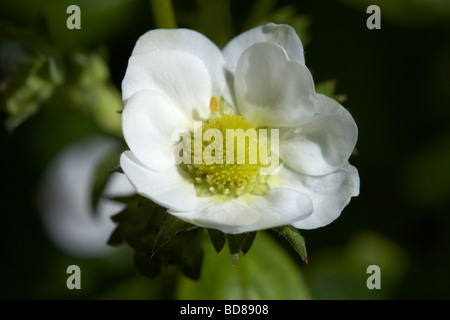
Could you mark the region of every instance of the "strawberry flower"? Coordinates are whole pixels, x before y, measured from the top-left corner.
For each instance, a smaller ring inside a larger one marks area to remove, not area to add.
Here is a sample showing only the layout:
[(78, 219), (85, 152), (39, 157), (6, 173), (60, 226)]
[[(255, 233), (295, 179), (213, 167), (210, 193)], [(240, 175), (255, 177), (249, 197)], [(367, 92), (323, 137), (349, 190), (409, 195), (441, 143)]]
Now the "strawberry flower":
[[(122, 115), (122, 127), (125, 140), (130, 150), (123, 152), (120, 162), (122, 169), (138, 193), (166, 208), (168, 213), (197, 226), (216, 229), (229, 234), (235, 234), (288, 225), (301, 229), (311, 229), (325, 226), (338, 218), (350, 199), (359, 194), (359, 176), (356, 168), (348, 162), (357, 140), (357, 127), (350, 113), (335, 100), (315, 92), (312, 76), (305, 64), (302, 43), (292, 28), (286, 25), (267, 24), (248, 31), (234, 38), (221, 50), (207, 38), (196, 31), (184, 29), (152, 30), (140, 37), (133, 50), (122, 84), (124, 107)], [(226, 142), (237, 141), (236, 135), (229, 140), (225, 139), (230, 130), (248, 133), (248, 140), (239, 148), (227, 148)], [(262, 172), (269, 166), (260, 153), (266, 146), (271, 160), (269, 173)], [(250, 161), (250, 154), (256, 147), (259, 151), (254, 162)], [(246, 162), (238, 163), (236, 153), (243, 152)], [(271, 135), (263, 136), (264, 129)], [(201, 142), (195, 139), (197, 133)]]

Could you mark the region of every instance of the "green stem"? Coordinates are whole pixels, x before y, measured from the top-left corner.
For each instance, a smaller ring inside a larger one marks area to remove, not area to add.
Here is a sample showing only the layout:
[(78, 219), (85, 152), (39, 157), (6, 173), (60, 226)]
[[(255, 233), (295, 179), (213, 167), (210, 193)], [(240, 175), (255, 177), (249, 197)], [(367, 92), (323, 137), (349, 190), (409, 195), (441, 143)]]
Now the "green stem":
[(155, 22), (156, 28), (177, 28), (176, 20), (171, 0), (150, 0), (152, 8), (153, 16)]

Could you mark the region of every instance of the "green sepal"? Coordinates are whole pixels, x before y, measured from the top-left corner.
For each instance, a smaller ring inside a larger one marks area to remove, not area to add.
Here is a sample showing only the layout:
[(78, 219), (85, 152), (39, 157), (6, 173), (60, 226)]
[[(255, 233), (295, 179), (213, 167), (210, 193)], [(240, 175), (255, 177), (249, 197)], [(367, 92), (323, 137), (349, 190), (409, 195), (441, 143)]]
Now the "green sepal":
[(138, 274), (147, 278), (152, 279), (156, 278), (160, 273), (162, 269), (162, 265), (161, 265), (160, 261), (152, 259), (150, 255), (144, 252), (140, 251), (136, 251), (134, 257), (134, 265), (136, 270)]
[(275, 239), (264, 231), (258, 231), (258, 238), (252, 246), (251, 253), (244, 257), (243, 261), (230, 270), (229, 257), (225, 252), (218, 254), (212, 249), (208, 237), (203, 237), (204, 257), (204, 265), (199, 281), (193, 281), (184, 277), (180, 277), (177, 287), (176, 299), (201, 300), (292, 300), (312, 299), (300, 267)]
[(123, 243), (124, 240), (121, 235), (120, 229), (117, 226), (113, 231), (109, 238), (107, 242), (108, 245), (113, 246), (119, 245)]
[[(177, 258), (174, 262), (178, 264), (181, 271), (185, 276), (191, 279), (196, 280), (200, 278), (202, 268), (203, 260), (203, 249), (201, 245), (201, 232), (190, 232), (186, 234), (188, 234), (193, 241), (187, 247), (182, 249), (178, 254)], [(183, 242), (179, 242), (174, 245), (183, 246)]]
[(109, 173), (119, 173), (124, 174), (124, 172), (120, 165), (115, 166), (111, 167), (111, 171), (110, 169)]
[(226, 241), (226, 237), (224, 233), (218, 230), (214, 229), (207, 229), (209, 237), (214, 247), (217, 254), (222, 250), (224, 246)]
[(152, 250), (152, 257), (157, 252), (178, 233), (183, 232), (189, 231), (198, 227), (182, 220), (172, 215), (168, 214), (166, 220), (164, 224), (159, 231), (157, 235), (155, 243)]
[[(127, 197), (113, 198), (113, 200), (128, 204), (124, 210), (110, 218), (118, 225), (112, 233), (108, 242), (109, 245), (116, 245), (124, 242), (134, 250), (134, 262), (137, 273), (150, 279), (155, 279), (166, 266), (171, 265), (178, 267), (183, 274), (195, 281), (200, 275), (203, 256), (200, 233), (195, 230), (188, 232), (179, 232), (183, 230), (187, 231), (192, 229), (192, 225), (186, 227), (186, 223), (177, 218), (171, 216), (166, 213), (166, 209), (139, 195), (134, 195)], [(157, 247), (158, 254), (154, 254)]]
[(305, 241), (303, 237), (300, 233), (299, 230), (294, 227), (290, 225), (286, 225), (288, 226), (283, 226), (272, 229), (278, 232), (280, 236), (284, 237), (291, 245), (296, 252), (301, 256), (302, 260), (306, 263), (308, 263), (308, 261)]
[(227, 239), (230, 252), (231, 255), (238, 255), (241, 250), (242, 246), (242, 244), (246, 236), (246, 233), (243, 233), (239, 234), (226, 234), (226, 239)]
[[(159, 205), (149, 199), (142, 196), (138, 194), (134, 194), (129, 196), (125, 196), (109, 197), (108, 199), (123, 203), (125, 204), (134, 206), (138, 208), (155, 208), (160, 207)], [(117, 222), (115, 219), (115, 215), (114, 217), (113, 215), (112, 220)]]
[(247, 233), (242, 243), (241, 250), (244, 255), (247, 254), (251, 247), (253, 243), (256, 236), (256, 232), (251, 232)]
[(246, 232), (248, 233), (234, 234), (226, 234), (226, 239), (228, 240), (228, 244), (232, 260), (233, 266), (235, 265), (237, 260), (239, 257), (239, 252), (241, 251), (245, 254), (247, 253), (251, 246), (255, 237), (256, 233), (257, 232)]

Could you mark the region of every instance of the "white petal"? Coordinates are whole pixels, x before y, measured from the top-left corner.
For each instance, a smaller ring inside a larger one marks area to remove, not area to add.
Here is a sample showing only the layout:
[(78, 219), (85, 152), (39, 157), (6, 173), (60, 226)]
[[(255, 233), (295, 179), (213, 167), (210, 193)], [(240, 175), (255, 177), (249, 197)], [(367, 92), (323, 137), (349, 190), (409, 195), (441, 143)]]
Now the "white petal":
[(351, 115), (347, 110), (334, 100), (323, 95), (318, 94), (316, 97), (316, 113), (309, 123), (298, 128), (284, 129), (280, 130), (280, 153), (282, 161), (299, 173), (313, 175), (325, 175), (343, 166), (348, 160), (356, 144), (357, 138), (357, 127)]
[(289, 60), (284, 50), (278, 45), (270, 43), (256, 43), (244, 52), (239, 60), (235, 76), (235, 89), (238, 107), (242, 115), (255, 126), (263, 126), (286, 127), (296, 126), (309, 120), (314, 111), (314, 84), (309, 70), (301, 63)]
[[(58, 248), (71, 255), (82, 257), (99, 257), (112, 252), (112, 248), (106, 245), (108, 239), (115, 226), (110, 217), (124, 209), (124, 204), (109, 200), (102, 197), (97, 204), (97, 212), (93, 212), (91, 200), (91, 194), (93, 179), (98, 165), (102, 158), (117, 146), (118, 141), (104, 137), (89, 137), (89, 138), (75, 143), (65, 148), (49, 165), (46, 169), (43, 181), (40, 190), (40, 209), (42, 214), (43, 224), (50, 238)], [(117, 175), (113, 175), (107, 184), (105, 193), (121, 196), (130, 195), (134, 191), (128, 181), (120, 179)]]
[(223, 50), (223, 54), (225, 58), (227, 69), (234, 73), (240, 57), (245, 50), (254, 44), (260, 42), (266, 42), (278, 44), (285, 50), (290, 60), (295, 60), (305, 65), (305, 63), (302, 44), (294, 29), (287, 25), (278, 25), (271, 23), (265, 25), (256, 27), (237, 36), (228, 43)]
[(297, 220), (293, 224), (296, 228), (303, 229), (312, 229), (324, 226), (332, 222), (339, 217), (343, 209), (349, 202), (351, 197), (355, 197), (359, 194), (360, 182), (358, 172), (356, 168), (348, 164), (341, 169), (327, 175), (318, 177), (299, 174), (285, 167), (280, 169), (277, 176), (279, 183), (274, 184), (273, 186), (281, 185), (290, 187), (309, 196), (312, 201), (314, 208), (313, 213), (305, 218)]
[(122, 155), (120, 161), (121, 167), (128, 178), (139, 194), (150, 199), (160, 205), (169, 209), (178, 210), (191, 210), (195, 208), (197, 203), (197, 197), (195, 191), (194, 185), (191, 178), (177, 166), (172, 166), (162, 171), (154, 171), (146, 167), (129, 151), (125, 151)]
[(237, 199), (223, 199), (223, 197), (199, 198), (199, 205), (196, 210), (182, 212), (170, 210), (168, 212), (180, 218), (197, 225), (205, 227), (218, 229), (225, 233), (234, 234), (259, 230), (276, 227), (282, 225), (287, 225), (306, 217), (312, 212), (312, 202), (305, 194), (289, 189), (276, 188), (271, 190), (264, 196), (260, 196), (244, 195)]
[(124, 197), (124, 196), (136, 194), (136, 191), (130, 183), (125, 175), (121, 173), (111, 173), (110, 179), (108, 181), (105, 187), (103, 192), (103, 196), (105, 199), (117, 197)]
[(172, 134), (177, 131), (188, 128), (189, 122), (185, 115), (178, 109), (173, 104), (166, 96), (158, 92), (147, 90), (142, 90), (131, 97), (128, 101), (122, 113), (122, 126), (124, 138), (133, 154), (143, 163), (149, 168), (153, 170), (162, 170), (174, 165), (173, 151), (173, 147), (176, 141), (172, 141)]
[(132, 55), (136, 55), (155, 51), (172, 50), (186, 52), (199, 58), (205, 65), (209, 73), (212, 83), (212, 94), (220, 96), (225, 85), (225, 76), (224, 69), (225, 61), (221, 51), (213, 42), (200, 33), (192, 30), (184, 29), (158, 29), (149, 31), (139, 38), (133, 50)]
[(160, 92), (164, 94), (170, 99), (174, 105), (183, 110), (186, 115), (192, 119), (206, 119), (209, 115), (209, 103), (212, 95), (211, 84), (211, 79), (205, 66), (200, 59), (188, 53), (176, 51), (154, 51), (152, 52), (131, 56), (128, 65), (122, 84), (122, 92), (124, 101), (128, 100), (131, 96), (142, 90), (152, 90)]

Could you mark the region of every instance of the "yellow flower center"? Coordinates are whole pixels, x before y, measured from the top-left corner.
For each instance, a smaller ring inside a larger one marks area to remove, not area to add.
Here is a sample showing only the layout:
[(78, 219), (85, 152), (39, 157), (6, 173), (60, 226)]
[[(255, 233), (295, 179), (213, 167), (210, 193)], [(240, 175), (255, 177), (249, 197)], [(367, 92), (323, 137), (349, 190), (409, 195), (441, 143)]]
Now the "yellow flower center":
[(211, 196), (215, 194), (221, 194), (225, 196), (234, 198), (246, 193), (257, 195), (263, 195), (268, 191), (267, 176), (260, 174), (260, 170), (264, 165), (260, 159), (259, 149), (266, 146), (266, 139), (260, 139), (257, 130), (245, 119), (240, 116), (224, 111), (228, 105), (223, 99), (213, 96), (210, 103), (211, 115), (209, 120), (202, 122), (201, 129), (201, 142), (199, 133), (191, 135), (191, 164), (184, 166), (193, 178), (198, 196)]

